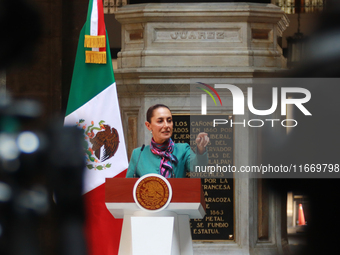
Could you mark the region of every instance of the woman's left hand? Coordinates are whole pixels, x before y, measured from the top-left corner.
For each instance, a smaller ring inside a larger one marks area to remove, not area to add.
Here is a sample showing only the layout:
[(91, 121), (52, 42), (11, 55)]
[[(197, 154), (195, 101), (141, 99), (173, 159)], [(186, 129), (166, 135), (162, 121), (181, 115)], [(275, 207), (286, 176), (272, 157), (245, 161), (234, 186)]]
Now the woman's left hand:
[(209, 138), (207, 133), (202, 132), (197, 135), (196, 142), (198, 150), (198, 154), (203, 154), (205, 152), (205, 148), (209, 142)]

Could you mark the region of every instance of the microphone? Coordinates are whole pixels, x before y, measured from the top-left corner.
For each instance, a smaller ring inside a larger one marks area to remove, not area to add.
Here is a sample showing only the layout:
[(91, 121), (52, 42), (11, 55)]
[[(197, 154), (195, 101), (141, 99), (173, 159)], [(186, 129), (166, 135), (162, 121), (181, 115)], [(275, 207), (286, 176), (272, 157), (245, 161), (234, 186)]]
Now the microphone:
[(138, 158), (135, 166), (135, 169), (133, 177), (136, 178), (136, 176), (137, 166), (142, 152), (145, 146), (145, 144), (143, 144), (141, 148), (141, 150)]
[(174, 169), (174, 167), (172, 159), (170, 157), (170, 163), (172, 167), (171, 171), (171, 175), (170, 178), (175, 178), (175, 175), (173, 167)]

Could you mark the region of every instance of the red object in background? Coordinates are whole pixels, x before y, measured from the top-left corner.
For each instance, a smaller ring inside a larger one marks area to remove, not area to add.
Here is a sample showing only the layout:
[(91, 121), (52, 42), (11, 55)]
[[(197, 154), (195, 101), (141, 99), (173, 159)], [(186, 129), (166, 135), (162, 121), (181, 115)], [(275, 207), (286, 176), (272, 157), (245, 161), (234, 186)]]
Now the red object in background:
[(298, 225), (306, 225), (304, 214), (302, 204), (299, 204), (298, 219)]
[[(86, 209), (86, 216), (85, 231), (87, 243), (88, 255), (117, 255), (119, 250), (119, 246), (123, 219), (115, 219), (106, 207), (105, 202), (105, 183), (96, 188), (84, 194), (84, 197)], [(119, 174), (113, 178), (125, 178), (126, 169)]]

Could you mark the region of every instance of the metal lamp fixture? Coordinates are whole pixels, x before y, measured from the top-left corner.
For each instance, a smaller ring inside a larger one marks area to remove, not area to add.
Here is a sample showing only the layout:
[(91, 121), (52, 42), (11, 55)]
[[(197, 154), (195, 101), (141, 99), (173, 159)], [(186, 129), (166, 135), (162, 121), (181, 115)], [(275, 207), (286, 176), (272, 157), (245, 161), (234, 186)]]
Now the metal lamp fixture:
[(287, 64), (289, 68), (294, 67), (301, 59), (304, 53), (305, 44), (307, 39), (300, 30), (300, 17), (301, 13), (313, 13), (322, 11), (326, 0), (276, 0), (276, 5), (277, 5), (288, 14), (293, 14), (297, 13), (297, 19), (298, 25), (297, 32), (293, 36), (287, 37)]
[(288, 53), (287, 60), (287, 64), (289, 68), (294, 67), (301, 59), (304, 53), (305, 44), (307, 37), (303, 35), (304, 34), (300, 32), (300, 12), (298, 12), (298, 28), (296, 33), (292, 36), (286, 38), (287, 40)]

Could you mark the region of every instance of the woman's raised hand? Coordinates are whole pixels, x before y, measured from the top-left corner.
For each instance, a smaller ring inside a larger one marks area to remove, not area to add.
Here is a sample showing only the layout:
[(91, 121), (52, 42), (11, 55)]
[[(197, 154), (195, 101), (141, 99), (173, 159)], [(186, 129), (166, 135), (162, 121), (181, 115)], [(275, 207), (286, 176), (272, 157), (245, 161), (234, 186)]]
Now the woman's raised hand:
[(209, 142), (209, 138), (207, 133), (202, 132), (198, 134), (196, 138), (196, 142), (198, 150), (198, 154), (203, 154), (205, 152), (205, 148)]

